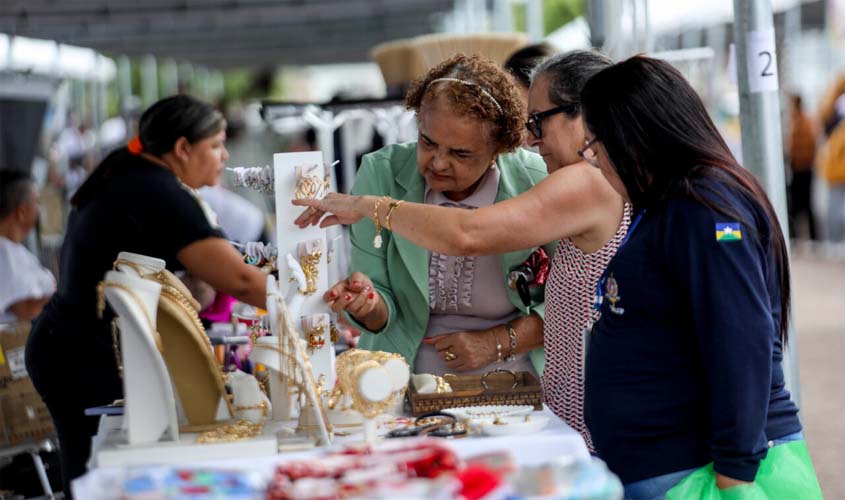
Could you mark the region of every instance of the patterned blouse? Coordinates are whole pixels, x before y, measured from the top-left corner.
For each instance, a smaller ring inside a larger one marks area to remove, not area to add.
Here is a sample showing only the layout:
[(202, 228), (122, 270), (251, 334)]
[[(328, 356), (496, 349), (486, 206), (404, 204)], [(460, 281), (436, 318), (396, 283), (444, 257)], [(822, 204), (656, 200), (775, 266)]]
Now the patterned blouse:
[(546, 285), (544, 344), (546, 362), (542, 378), (545, 402), (553, 412), (583, 436), (590, 451), (594, 450), (590, 435), (585, 425), (583, 416), (584, 398), (584, 337), (587, 330), (597, 318), (598, 313), (593, 306), (598, 281), (627, 233), (631, 217), (631, 205), (625, 204), (623, 216), (616, 234), (600, 250), (586, 255), (567, 238), (560, 241), (552, 260), (550, 273)]
[[(449, 333), (490, 329), (518, 318), (521, 314), (508, 297), (502, 255), (468, 256), (453, 256), (432, 252), (429, 261), (429, 282), (430, 314), (425, 336), (429, 338)], [(488, 206), (494, 203), (498, 192), (500, 172), (495, 164), (484, 174), (474, 192), (461, 202), (453, 202), (442, 193), (426, 188), (425, 200), (426, 204), (473, 209)], [(413, 373), (430, 373), (441, 375), (451, 371), (433, 346), (423, 343), (418, 350)], [(535, 373), (528, 354), (523, 352), (513, 360), (493, 364), (474, 370), (465, 371), (461, 374), (481, 374), (496, 368)]]

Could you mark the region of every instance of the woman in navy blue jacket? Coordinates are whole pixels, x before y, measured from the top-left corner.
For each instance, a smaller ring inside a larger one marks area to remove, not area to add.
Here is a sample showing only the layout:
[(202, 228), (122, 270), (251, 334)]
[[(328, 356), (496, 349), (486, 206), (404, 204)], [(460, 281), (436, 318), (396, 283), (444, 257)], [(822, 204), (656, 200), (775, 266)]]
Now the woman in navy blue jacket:
[[(734, 159), (699, 98), (680, 73), (665, 62), (637, 56), (602, 70), (589, 81), (582, 94), (587, 142), (579, 154), (603, 172), (615, 189), (633, 204), (636, 213), (627, 238), (608, 267), (596, 293), (601, 316), (589, 336), (586, 364), (585, 417), (598, 453), (626, 484), (626, 498), (640, 500), (689, 497), (706, 498), (727, 488), (739, 495), (779, 496), (788, 490), (792, 498), (821, 498), (804, 442), (796, 407), (785, 388), (781, 363), (787, 335), (790, 292), (787, 247), (774, 211), (759, 182)], [(797, 479), (770, 473), (772, 459), (783, 465), (788, 450), (788, 467), (803, 474)]]

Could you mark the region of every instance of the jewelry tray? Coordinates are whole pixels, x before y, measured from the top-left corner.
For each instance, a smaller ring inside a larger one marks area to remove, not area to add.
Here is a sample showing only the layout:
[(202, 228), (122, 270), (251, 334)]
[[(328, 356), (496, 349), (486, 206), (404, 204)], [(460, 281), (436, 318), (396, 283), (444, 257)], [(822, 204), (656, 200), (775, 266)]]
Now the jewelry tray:
[(451, 385), (452, 393), (418, 393), (413, 383), (409, 384), (408, 397), (412, 414), (418, 416), (429, 412), (452, 408), (485, 405), (531, 405), (537, 410), (542, 409), (542, 388), (536, 377), (528, 372), (491, 371), (483, 375), (456, 375), (448, 374), (443, 378)]

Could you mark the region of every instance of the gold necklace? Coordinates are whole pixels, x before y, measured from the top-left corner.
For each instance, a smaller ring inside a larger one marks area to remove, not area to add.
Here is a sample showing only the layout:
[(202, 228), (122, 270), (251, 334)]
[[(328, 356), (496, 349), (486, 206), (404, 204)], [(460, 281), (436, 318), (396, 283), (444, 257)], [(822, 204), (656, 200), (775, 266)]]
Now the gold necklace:
[(197, 443), (206, 444), (238, 441), (256, 436), (262, 432), (264, 423), (260, 423), (254, 424), (245, 420), (241, 420), (235, 423), (222, 425), (210, 431), (204, 432), (197, 438)]
[(162, 284), (161, 295), (171, 300), (181, 307), (184, 312), (189, 316), (195, 328), (202, 333), (202, 337), (209, 351), (213, 354), (214, 350), (210, 340), (195, 309), (193, 307), (189, 300), (178, 290), (173, 286), (166, 284)]
[[(208, 349), (208, 353), (213, 356), (214, 350), (210, 340), (195, 310), (188, 299), (177, 289), (171, 285), (162, 283), (162, 296), (168, 298), (186, 313), (190, 318), (197, 332), (205, 342)], [(234, 415), (234, 408), (230, 398), (226, 393), (225, 386), (227, 381), (224, 369), (221, 365), (216, 371), (222, 384), (222, 396), (227, 405), (230, 415)]]
[(159, 352), (163, 351), (162, 342), (159, 333), (146, 308), (143, 301), (139, 298), (131, 288), (121, 283), (109, 281), (102, 281), (97, 286), (97, 311), (98, 317), (102, 319), (105, 308), (105, 287), (111, 287), (118, 288), (127, 293), (141, 310), (149, 328), (152, 333), (155, 344)]
[(151, 272), (145, 271), (141, 265), (135, 262), (125, 259), (116, 259), (113, 264), (113, 270), (120, 272), (119, 265), (125, 265), (131, 268), (142, 278), (152, 278), (158, 281), (164, 280), (163, 272), (162, 270)]

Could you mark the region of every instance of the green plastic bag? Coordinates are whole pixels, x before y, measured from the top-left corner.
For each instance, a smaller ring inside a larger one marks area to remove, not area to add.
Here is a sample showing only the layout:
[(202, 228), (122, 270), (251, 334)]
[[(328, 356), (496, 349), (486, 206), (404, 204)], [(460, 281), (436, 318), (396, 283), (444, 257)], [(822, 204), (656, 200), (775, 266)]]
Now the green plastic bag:
[(754, 483), (746, 485), (741, 485), (721, 490), (717, 488), (715, 476), (712, 463), (695, 471), (667, 492), (665, 500), (819, 500), (823, 498), (804, 439), (777, 445), (769, 449), (766, 458), (761, 461)]

